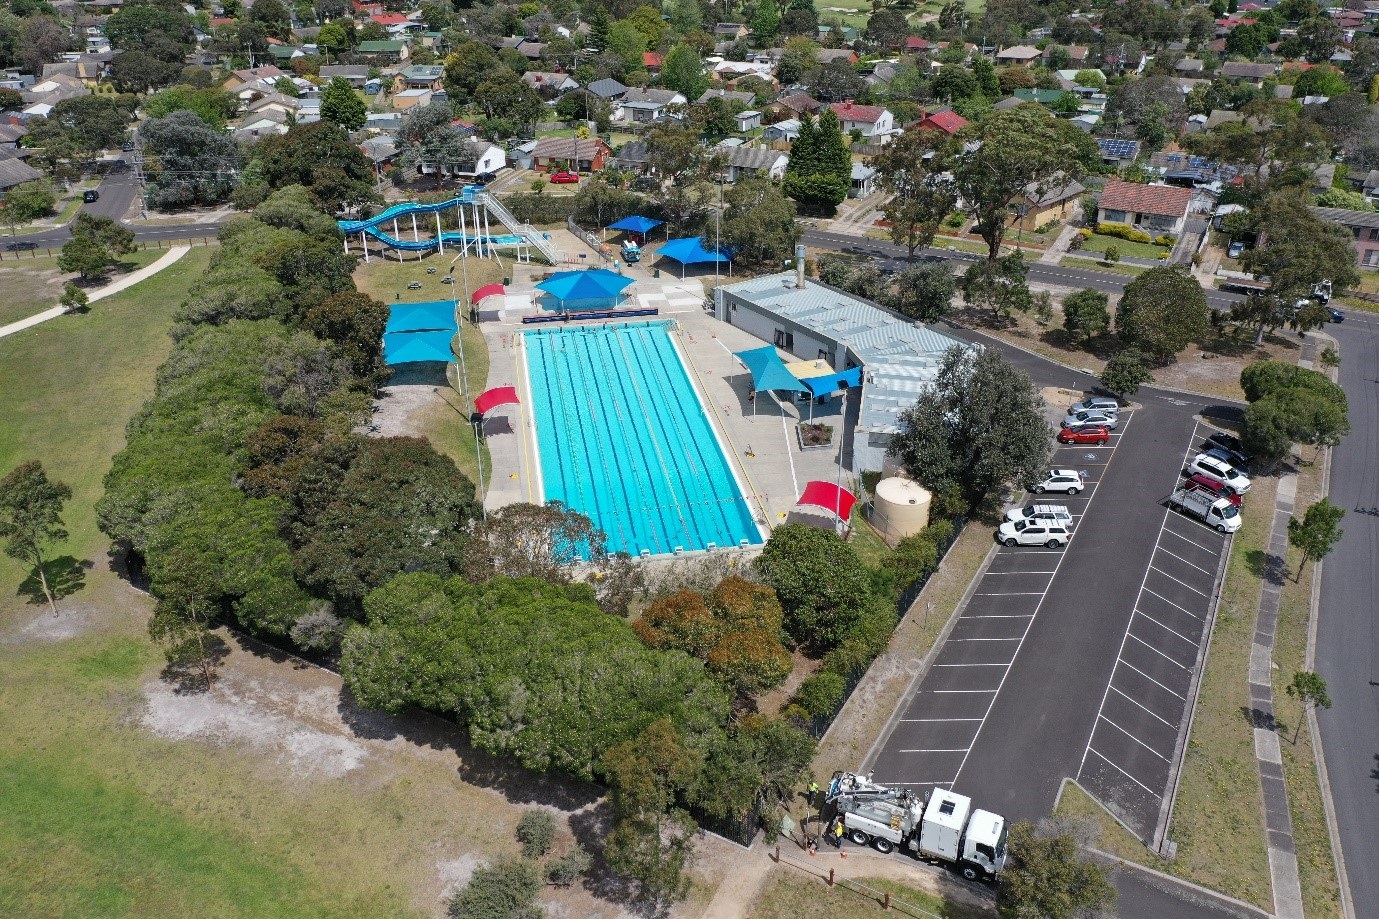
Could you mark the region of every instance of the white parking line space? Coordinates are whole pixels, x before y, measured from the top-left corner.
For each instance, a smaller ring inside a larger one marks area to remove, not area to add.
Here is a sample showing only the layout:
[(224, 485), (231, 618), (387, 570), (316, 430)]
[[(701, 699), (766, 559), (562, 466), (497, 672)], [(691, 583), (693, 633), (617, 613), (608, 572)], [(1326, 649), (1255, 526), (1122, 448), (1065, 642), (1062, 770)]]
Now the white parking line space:
[[(957, 778), (1020, 649), (1066, 555), (1064, 548), (1001, 547), (996, 553), (950, 633), (889, 736), (873, 766), (878, 781), (903, 776), (906, 787), (950, 786)], [(1075, 468), (1085, 473), (1085, 486), (1078, 495), (1054, 493), (1030, 494), (1025, 503), (1065, 505), (1074, 519), (1082, 517), (1095, 495), (1098, 483), (1120, 440), (1119, 431), (1106, 447), (1063, 446), (1055, 450), (1050, 468)], [(1121, 431), (1133, 421), (1133, 412), (1126, 412)], [(931, 782), (913, 782), (914, 775), (928, 776)], [(1078, 540), (1074, 524), (1072, 544)]]
[[(1154, 836), (1168, 788), (1171, 761), (1188, 716), (1187, 707), (1202, 647), (1209, 638), (1208, 624), (1223, 553), (1229, 552), (1230, 538), (1166, 508), (1161, 524), (1112, 673), (1078, 771), (1077, 780), (1145, 840)], [(1184, 461), (1190, 458), (1204, 435), (1200, 423), (1194, 430)]]

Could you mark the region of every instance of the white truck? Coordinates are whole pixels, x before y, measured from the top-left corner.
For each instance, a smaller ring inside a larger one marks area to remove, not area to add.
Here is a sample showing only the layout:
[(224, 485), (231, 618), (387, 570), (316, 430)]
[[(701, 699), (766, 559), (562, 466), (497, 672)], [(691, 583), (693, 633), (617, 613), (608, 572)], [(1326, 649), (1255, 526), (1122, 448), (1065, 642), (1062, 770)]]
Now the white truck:
[(1239, 530), (1243, 522), (1238, 508), (1228, 498), (1219, 498), (1207, 492), (1188, 488), (1178, 488), (1167, 498), (1170, 507), (1183, 513), (1196, 517), (1225, 535)]
[(889, 788), (852, 773), (838, 772), (832, 777), (825, 801), (834, 805), (843, 819), (847, 835), (858, 845), (870, 845), (884, 854), (901, 847), (919, 857), (932, 859), (952, 866), (968, 879), (995, 878), (1005, 866), (1007, 827), (1004, 817), (981, 809), (973, 810), (971, 799), (937, 787), (926, 798), (907, 790)]

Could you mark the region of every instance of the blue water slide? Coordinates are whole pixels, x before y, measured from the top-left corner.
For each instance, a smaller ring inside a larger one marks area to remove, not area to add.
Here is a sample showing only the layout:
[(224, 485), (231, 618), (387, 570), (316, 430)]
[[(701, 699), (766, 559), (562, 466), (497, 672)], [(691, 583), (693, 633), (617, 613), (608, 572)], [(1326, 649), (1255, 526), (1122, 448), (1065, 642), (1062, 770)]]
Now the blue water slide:
[[(364, 220), (351, 220), (337, 221), (337, 225), (347, 234), (368, 230), (382, 223), (398, 218), (418, 214), (431, 214), (456, 208), (464, 204), (472, 203), (477, 192), (481, 190), (483, 186), (466, 186), (460, 195), (447, 201), (430, 204), (421, 204), (413, 202), (406, 202), (390, 206), (378, 214)], [(388, 238), (378, 234), (380, 240)]]

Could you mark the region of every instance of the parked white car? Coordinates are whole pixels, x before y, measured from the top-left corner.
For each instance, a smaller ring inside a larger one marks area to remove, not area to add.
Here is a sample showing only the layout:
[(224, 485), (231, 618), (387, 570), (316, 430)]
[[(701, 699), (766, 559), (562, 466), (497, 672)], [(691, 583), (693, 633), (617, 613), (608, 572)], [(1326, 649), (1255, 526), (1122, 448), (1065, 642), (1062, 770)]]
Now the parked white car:
[(1241, 496), (1251, 489), (1251, 481), (1246, 474), (1218, 457), (1203, 453), (1198, 455), (1184, 468), (1184, 475), (1189, 476), (1200, 474), (1219, 483), (1230, 492)]
[(1072, 517), (1067, 507), (1063, 505), (1043, 504), (1038, 503), (1021, 507), (1013, 508), (1006, 513), (1006, 521), (1015, 522), (1028, 522), (1036, 520), (1057, 523), (1070, 529), (1074, 526)]
[(1070, 531), (1061, 524), (1051, 521), (1033, 520), (1031, 521), (1009, 521), (1002, 523), (996, 535), (997, 540), (1007, 546), (1028, 545), (1039, 545), (1051, 548), (1067, 545)]
[(1099, 412), (1116, 417), (1120, 409), (1119, 403), (1114, 398), (1100, 397), (1089, 397), (1071, 406), (1068, 410), (1069, 415), (1085, 411)]
[(1094, 425), (1102, 425), (1113, 431), (1118, 427), (1118, 414), (1099, 411), (1071, 411), (1062, 419), (1061, 428), (1073, 428)]
[(1052, 469), (1046, 479), (1031, 486), (1030, 490), (1037, 494), (1041, 494), (1045, 492), (1062, 492), (1072, 495), (1078, 494), (1085, 485), (1085, 477), (1083, 473), (1077, 470), (1067, 469)]

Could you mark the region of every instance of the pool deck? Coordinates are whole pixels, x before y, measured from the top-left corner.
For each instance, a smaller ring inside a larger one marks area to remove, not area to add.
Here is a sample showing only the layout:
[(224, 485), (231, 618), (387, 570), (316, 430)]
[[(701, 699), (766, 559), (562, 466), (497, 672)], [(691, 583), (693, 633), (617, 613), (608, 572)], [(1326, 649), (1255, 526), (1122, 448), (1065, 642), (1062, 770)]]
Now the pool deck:
[[(790, 516), (806, 482), (816, 479), (838, 481), (838, 442), (842, 435), (842, 399), (814, 406), (814, 420), (834, 425), (835, 446), (801, 451), (793, 424), (808, 417), (809, 406), (780, 401), (772, 394), (763, 394), (755, 406), (749, 401), (750, 377), (732, 353), (763, 345), (760, 340), (705, 313), (693, 294), (693, 280), (639, 278), (633, 297), (660, 308), (660, 316), (648, 319), (675, 319), (680, 329), (674, 336), (714, 427), (725, 445), (739, 482), (744, 484), (764, 538), (772, 527), (793, 519), (828, 527), (829, 515), (813, 513)], [(529, 411), (530, 395), (520, 339), (523, 328), (518, 322), (483, 323), (481, 327), (491, 355), (488, 387), (516, 385), (523, 407), (509, 406), (495, 411), (485, 427), (492, 470), (484, 506), (492, 511), (513, 503), (540, 501), (541, 489), (534, 422)], [(844, 470), (841, 483), (855, 490), (856, 479)], [(514, 278), (513, 292), (526, 286), (520, 278)]]

